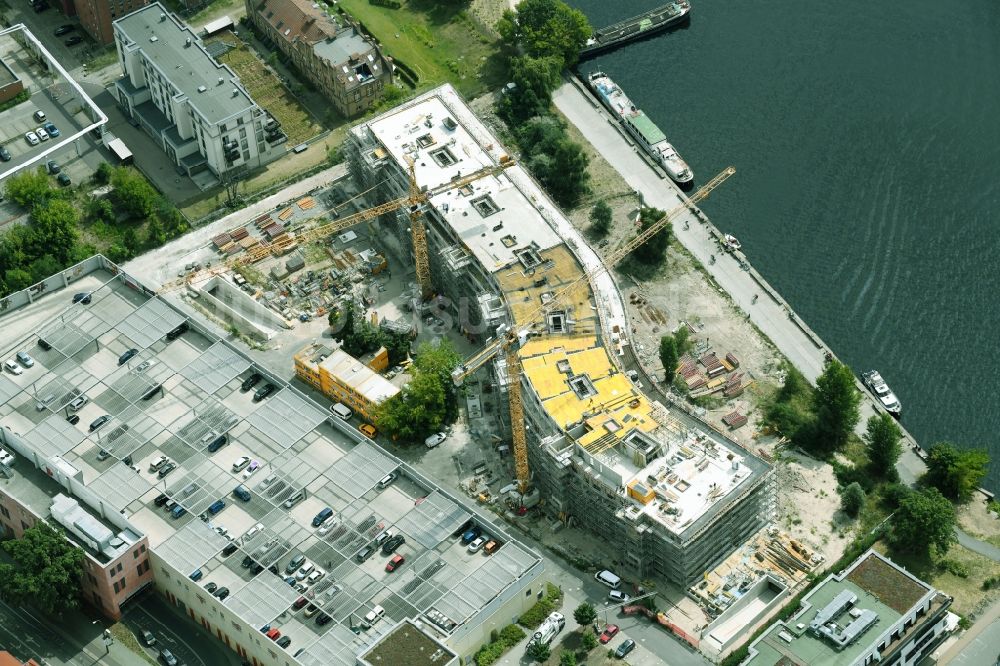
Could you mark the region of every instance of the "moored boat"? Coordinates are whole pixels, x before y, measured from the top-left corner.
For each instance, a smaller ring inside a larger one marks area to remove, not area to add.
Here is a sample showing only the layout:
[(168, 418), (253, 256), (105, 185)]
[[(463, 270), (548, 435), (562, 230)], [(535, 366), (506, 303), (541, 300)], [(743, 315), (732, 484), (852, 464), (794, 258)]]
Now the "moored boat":
[(879, 400), (884, 409), (898, 419), (901, 414), (901, 404), (896, 396), (889, 387), (878, 371), (870, 370), (862, 374), (862, 380), (865, 385)]

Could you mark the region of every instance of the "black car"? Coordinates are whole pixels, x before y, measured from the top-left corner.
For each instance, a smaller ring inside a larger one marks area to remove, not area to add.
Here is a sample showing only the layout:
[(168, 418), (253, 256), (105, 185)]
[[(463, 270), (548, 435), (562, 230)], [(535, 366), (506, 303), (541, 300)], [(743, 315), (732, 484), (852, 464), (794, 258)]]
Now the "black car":
[(0, 161), (6, 162), (11, 160), (11, 155), (9, 151), (4, 146), (0, 146)]
[(240, 565), (244, 568), (250, 568), (253, 563), (253, 559), (250, 555), (246, 555), (248, 556), (245, 556)]
[(263, 565), (256, 562), (254, 562), (250, 568), (252, 576), (255, 576), (261, 573), (264, 569)]
[(474, 520), (470, 519), (464, 523), (457, 529), (452, 533), (452, 537), (456, 538), (462, 535), (469, 530), (474, 526)]
[(262, 375), (259, 373), (254, 373), (244, 380), (241, 385), (241, 392), (247, 392), (253, 387), (262, 379)]
[(230, 590), (226, 587), (220, 587), (212, 594), (221, 600), (225, 599), (229, 594)]
[(158, 472), (158, 478), (162, 479), (175, 469), (176, 469), (177, 465), (173, 461), (169, 461), (162, 466)]
[(630, 653), (634, 649), (636, 644), (634, 640), (630, 639), (626, 639), (617, 649), (615, 652), (615, 656), (620, 659), (622, 659)]
[(282, 648), (286, 648), (290, 645), (291, 641), (290, 637), (286, 636), (283, 636), (276, 642), (278, 646)]
[(72, 301), (74, 304), (81, 303), (85, 305), (90, 304), (92, 299), (92, 295), (88, 292), (78, 293), (73, 295)]
[(135, 348), (131, 348), (119, 356), (118, 363), (119, 366), (124, 365), (128, 361), (139, 353), (139, 350)]
[(74, 31), (76, 28), (76, 26), (72, 24), (65, 24), (58, 27), (54, 32), (54, 36), (62, 36)]
[(227, 557), (234, 553), (239, 547), (234, 543), (230, 542), (223, 548), (222, 553), (223, 557)]
[(67, 417), (67, 421), (72, 425), (76, 425), (80, 420), (80, 418), (78, 414), (73, 414)]
[(166, 504), (169, 498), (166, 494), (161, 494), (157, 496), (154, 500), (154, 505), (157, 507), (161, 507)]
[(187, 322), (182, 322), (182, 323), (167, 333), (166, 337), (169, 342), (175, 340), (180, 336), (189, 329)]
[(49, 8), (48, 3), (44, 0), (38, 0), (32, 3), (33, 10), (37, 13), (39, 13)]
[(144, 401), (148, 401), (152, 399), (160, 392), (162, 388), (162, 384), (157, 384), (148, 390), (141, 398)]
[(111, 416), (106, 414), (99, 417), (92, 422), (89, 427), (89, 431), (93, 432), (97, 430), (111, 420)]
[(61, 168), (56, 161), (52, 160), (48, 160), (46, 163), (46, 167), (49, 174), (57, 174), (61, 172)]
[(401, 535), (396, 535), (387, 540), (381, 547), (381, 551), (383, 555), (389, 555), (393, 553), (405, 542), (405, 538)]
[(66, 46), (73, 46), (79, 44), (83, 41), (82, 37), (78, 35), (73, 35), (64, 42)]
[(277, 387), (271, 383), (267, 383), (256, 391), (253, 398), (253, 402), (258, 402), (264, 399), (276, 390)]
[(279, 571), (277, 565), (278, 564), (273, 564), (268, 567), (268, 571), (269, 571), (275, 575), (279, 575)]
[(316, 624), (320, 626), (327, 624), (332, 620), (331, 616), (325, 613), (320, 613), (316, 618)]
[(218, 589), (218, 585), (214, 582), (209, 582), (205, 584), (204, 589), (209, 592), (213, 593)]

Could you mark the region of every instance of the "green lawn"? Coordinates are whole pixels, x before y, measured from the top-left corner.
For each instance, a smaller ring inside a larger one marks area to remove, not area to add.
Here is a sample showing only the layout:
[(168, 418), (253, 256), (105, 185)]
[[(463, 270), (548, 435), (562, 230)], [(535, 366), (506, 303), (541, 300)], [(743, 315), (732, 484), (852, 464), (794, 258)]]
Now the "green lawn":
[(433, 0), (406, 0), (400, 9), (391, 9), (370, 4), (369, 0), (341, 0), (340, 6), (359, 21), (379, 40), (387, 54), (402, 61), (419, 75), (418, 89), (424, 90), (449, 81), (468, 99), (476, 97), (488, 88), (498, 86), (502, 81), (502, 70), (498, 52), (499, 48), (494, 39), (457, 4), (437, 2)]

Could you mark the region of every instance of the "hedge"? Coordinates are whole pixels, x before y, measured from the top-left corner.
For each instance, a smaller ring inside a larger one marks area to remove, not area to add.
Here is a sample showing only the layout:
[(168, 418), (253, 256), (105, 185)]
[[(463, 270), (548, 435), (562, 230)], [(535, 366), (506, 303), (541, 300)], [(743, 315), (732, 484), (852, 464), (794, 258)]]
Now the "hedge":
[(546, 596), (541, 599), (535, 604), (518, 619), (518, 623), (531, 629), (537, 628), (556, 607), (556, 603), (561, 598), (562, 594), (561, 590), (556, 586), (550, 583), (546, 583)]
[(511, 624), (504, 627), (500, 632), (496, 640), (484, 646), (476, 653), (475, 658), (477, 666), (489, 666), (494, 663), (507, 651), (513, 647), (526, 636), (525, 632), (515, 624)]

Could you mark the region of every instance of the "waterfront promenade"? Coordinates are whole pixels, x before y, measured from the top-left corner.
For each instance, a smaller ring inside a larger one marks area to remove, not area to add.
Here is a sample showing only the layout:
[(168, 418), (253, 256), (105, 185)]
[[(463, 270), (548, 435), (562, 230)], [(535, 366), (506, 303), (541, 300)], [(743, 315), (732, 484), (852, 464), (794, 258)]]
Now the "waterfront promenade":
[[(794, 312), (775, 290), (763, 279), (741, 253), (726, 253), (719, 245), (720, 232), (703, 216), (685, 210), (673, 220), (673, 234), (699, 262), (731, 299), (807, 379), (814, 383), (823, 370), (826, 345)], [(673, 182), (653, 169), (632, 141), (576, 79), (563, 84), (553, 95), (554, 104), (579, 130), (601, 155), (641, 194), (646, 205), (669, 211), (687, 199)], [(903, 428), (906, 445), (898, 466), (903, 481), (911, 483), (924, 471), (924, 463), (914, 451), (915, 441)], [(877, 411), (873, 396), (858, 382), (863, 398), (857, 432), (862, 435), (868, 418)], [(726, 196), (724, 184), (710, 196)], [(707, 182), (715, 173), (700, 174), (699, 182)], [(719, 171), (726, 167), (725, 156), (720, 156)], [(733, 178), (740, 178), (739, 168)]]

